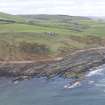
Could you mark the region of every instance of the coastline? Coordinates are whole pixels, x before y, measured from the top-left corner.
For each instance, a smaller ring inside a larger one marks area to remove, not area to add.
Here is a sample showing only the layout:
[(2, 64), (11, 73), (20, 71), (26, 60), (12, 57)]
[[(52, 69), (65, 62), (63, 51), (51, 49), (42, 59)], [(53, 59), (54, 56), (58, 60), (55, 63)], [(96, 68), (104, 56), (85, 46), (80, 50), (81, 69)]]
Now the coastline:
[(51, 61), (51, 60), (42, 61), (36, 62), (38, 61), (16, 61), (0, 62), (0, 76), (3, 77), (13, 77), (15, 81), (16, 80), (20, 80), (29, 79), (36, 76), (39, 77), (45, 76), (46, 77), (51, 78), (55, 76), (62, 76), (66, 78), (81, 78), (81, 76), (92, 68), (97, 67), (105, 63), (105, 47), (99, 47), (101, 48), (96, 48), (84, 50), (80, 50), (71, 54), (66, 56), (63, 58), (56, 59)]

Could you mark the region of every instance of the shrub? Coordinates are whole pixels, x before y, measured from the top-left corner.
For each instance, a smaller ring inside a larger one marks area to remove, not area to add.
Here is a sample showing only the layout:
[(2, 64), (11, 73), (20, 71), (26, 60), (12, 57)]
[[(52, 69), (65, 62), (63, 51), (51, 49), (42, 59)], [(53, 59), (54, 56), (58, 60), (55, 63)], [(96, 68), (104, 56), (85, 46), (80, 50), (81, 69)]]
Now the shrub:
[(43, 44), (33, 43), (25, 42), (21, 42), (19, 45), (20, 51), (28, 53), (32, 53), (41, 54), (48, 54), (50, 51), (48, 46), (47, 48), (47, 46)]

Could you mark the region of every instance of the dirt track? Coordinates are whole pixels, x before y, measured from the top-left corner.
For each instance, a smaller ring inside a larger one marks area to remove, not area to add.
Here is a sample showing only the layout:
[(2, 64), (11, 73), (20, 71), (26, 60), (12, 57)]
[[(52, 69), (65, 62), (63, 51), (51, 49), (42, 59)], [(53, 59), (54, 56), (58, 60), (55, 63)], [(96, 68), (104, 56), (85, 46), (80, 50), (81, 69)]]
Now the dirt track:
[(85, 50), (80, 50), (68, 55), (63, 58), (61, 57), (52, 59), (48, 59), (36, 61), (6, 61), (4, 62), (0, 61), (0, 76), (6, 76), (10, 77), (10, 76), (14, 77), (35, 76), (54, 76), (59, 75), (70, 74), (71, 72), (80, 73), (86, 72), (91, 68), (101, 65), (105, 63), (105, 47), (101, 47), (99, 48), (93, 48)]

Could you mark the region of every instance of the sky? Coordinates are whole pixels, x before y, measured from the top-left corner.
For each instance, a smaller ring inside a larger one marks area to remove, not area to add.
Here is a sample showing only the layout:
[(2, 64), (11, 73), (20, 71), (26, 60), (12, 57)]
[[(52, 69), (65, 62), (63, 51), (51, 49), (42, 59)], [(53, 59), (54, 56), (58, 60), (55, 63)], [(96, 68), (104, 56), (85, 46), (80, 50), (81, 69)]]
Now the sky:
[(105, 0), (0, 0), (0, 12), (4, 12), (12, 14), (61, 14), (65, 15), (82, 16), (105, 16)]

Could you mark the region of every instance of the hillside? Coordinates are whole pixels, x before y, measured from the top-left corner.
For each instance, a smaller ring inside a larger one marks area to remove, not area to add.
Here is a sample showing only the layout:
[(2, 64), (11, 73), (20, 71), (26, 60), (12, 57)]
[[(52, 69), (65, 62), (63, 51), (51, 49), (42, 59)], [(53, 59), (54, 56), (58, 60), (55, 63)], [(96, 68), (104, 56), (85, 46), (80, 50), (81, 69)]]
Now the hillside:
[(80, 33), (83, 29), (87, 29), (89, 27), (86, 25), (81, 23), (81, 21), (92, 21), (88, 18), (84, 17), (76, 17), (64, 15), (21, 15), (21, 16), (29, 21), (29, 22), (34, 24), (35, 25), (44, 26), (45, 27), (49, 27), (53, 28), (53, 27), (62, 29), (69, 30), (77, 32), (79, 31)]
[(4, 13), (0, 12), (0, 23), (11, 23), (22, 22), (26, 21), (24, 19), (18, 16), (16, 16)]
[(76, 50), (91, 48), (103, 46), (105, 46), (105, 24), (103, 21), (93, 20), (89, 18), (85, 17), (79, 17), (63, 15), (26, 15), (16, 16), (8, 14), (2, 13), (0, 13), (0, 60), (26, 60), (39, 59), (46, 58), (50, 57), (63, 56), (68, 53), (74, 52)]
[[(46, 27), (50, 28), (50, 27), (52, 28), (68, 30), (70, 32), (69, 35), (71, 34), (82, 35), (91, 35), (100, 36), (104, 36), (104, 31), (105, 33), (104, 29), (105, 27), (105, 23), (102, 19), (100, 22), (100, 19), (94, 19), (86, 17), (75, 16), (59, 15), (19, 15), (22, 17), (26, 19), (29, 23), (34, 25)], [(66, 34), (68, 34), (67, 31)]]

